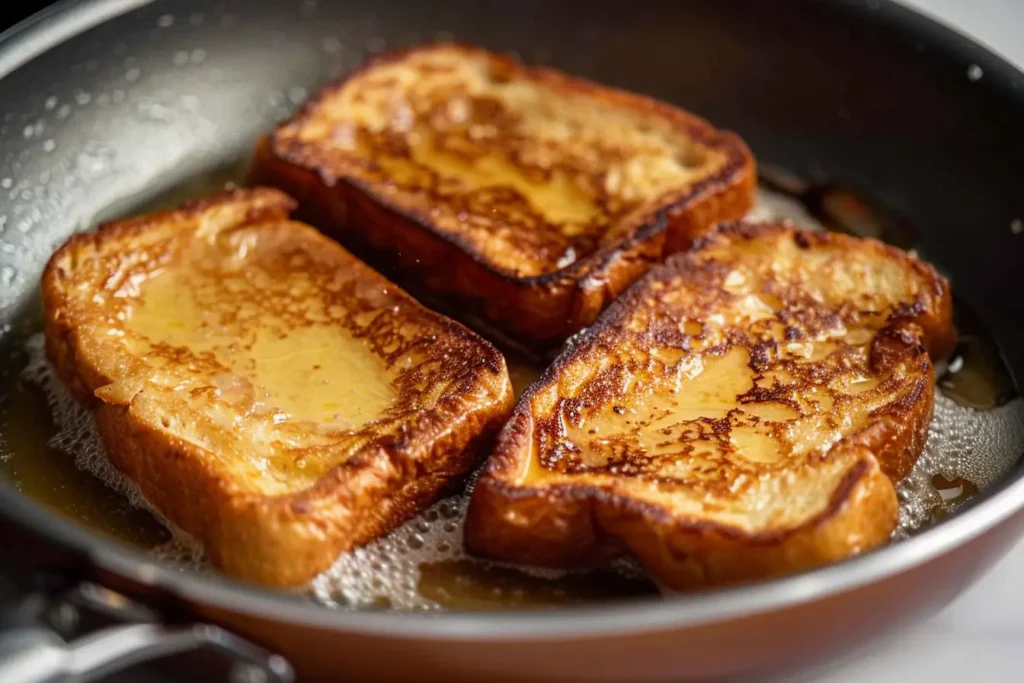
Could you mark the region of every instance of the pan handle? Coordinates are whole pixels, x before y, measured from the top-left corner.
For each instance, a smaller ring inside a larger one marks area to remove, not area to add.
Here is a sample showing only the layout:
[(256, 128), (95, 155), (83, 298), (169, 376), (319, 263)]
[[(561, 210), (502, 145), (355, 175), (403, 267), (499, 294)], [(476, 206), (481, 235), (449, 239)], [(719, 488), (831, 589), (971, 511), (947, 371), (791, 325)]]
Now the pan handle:
[[(242, 683), (292, 683), (295, 675), (287, 661), (217, 626), (202, 623), (168, 624), (153, 621), (155, 614), (117, 593), (91, 583), (80, 583), (56, 605), (55, 613), (76, 612), (76, 607), (86, 607), (94, 614), (130, 622), (107, 626), (68, 642), (59, 635), (58, 628), (51, 628), (37, 620), (0, 631), (0, 683), (81, 683), (92, 681), (132, 665), (164, 656), (201, 649), (211, 650), (225, 657), (233, 666), (230, 680)], [(35, 606), (41, 601), (40, 594), (27, 598), (23, 604)]]
[(91, 681), (137, 663), (164, 656), (204, 648), (212, 649), (229, 656), (234, 662), (233, 680), (273, 683), (290, 683), (293, 678), (291, 668), (283, 658), (273, 655), (218, 627), (205, 624), (176, 626), (147, 623), (138, 623), (108, 627), (67, 644), (54, 632), (44, 628), (24, 628), (0, 633), (0, 681), (7, 683), (46, 683)]

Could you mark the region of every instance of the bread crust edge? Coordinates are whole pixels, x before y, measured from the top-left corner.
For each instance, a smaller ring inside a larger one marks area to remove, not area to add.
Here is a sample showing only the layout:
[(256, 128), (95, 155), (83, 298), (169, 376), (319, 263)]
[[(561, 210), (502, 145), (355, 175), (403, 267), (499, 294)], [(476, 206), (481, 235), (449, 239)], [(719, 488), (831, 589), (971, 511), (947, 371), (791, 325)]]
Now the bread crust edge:
[[(598, 565), (628, 550), (633, 552), (667, 588), (679, 590), (695, 590), (795, 572), (834, 562), (885, 544), (896, 526), (899, 508), (894, 485), (910, 471), (924, 447), (933, 411), (934, 368), (931, 358), (945, 357), (956, 344), (949, 284), (929, 266), (884, 243), (838, 234), (803, 232), (809, 241), (856, 242), (903, 261), (928, 282), (929, 306), (898, 311), (878, 336), (883, 341), (891, 334), (903, 346), (905, 325), (918, 342), (909, 362), (916, 365), (916, 381), (906, 389), (892, 411), (833, 447), (850, 451), (853, 464), (823, 510), (799, 525), (759, 534), (706, 520), (676, 517), (661, 507), (618, 494), (609, 487), (583, 483), (519, 484), (515, 481), (527, 464), (533, 444), (532, 397), (572, 362), (576, 347), (568, 349), (520, 399), (498, 440), (474, 491), (466, 521), (465, 544), (471, 553), (500, 560), (565, 568)], [(793, 230), (791, 223), (736, 223), (723, 225), (694, 245), (694, 250), (721, 240), (745, 239), (772, 231)], [(604, 329), (614, 329), (642, 293), (643, 279), (621, 296), (583, 336), (583, 340), (598, 338)], [(659, 273), (676, 267), (686, 255), (682, 253), (659, 268)]]
[[(75, 397), (94, 413), (104, 448), (111, 463), (134, 484), (145, 499), (168, 521), (201, 541), (214, 564), (233, 577), (268, 586), (291, 587), (302, 585), (330, 566), (338, 556), (395, 528), (456, 484), (482, 460), (512, 406), (513, 395), (502, 355), (492, 346), (452, 320), (453, 328), (476, 339), (498, 372), (495, 377), (483, 377), (479, 367), (457, 393), (437, 405), (437, 420), (450, 420), (456, 426), (429, 442), (418, 441), (415, 433), (402, 446), (360, 453), (331, 469), (309, 489), (278, 496), (267, 496), (243, 489), (206, 449), (164, 432), (140, 392), (126, 405), (102, 402), (93, 392), (111, 381), (80, 356), (73, 321), (68, 320), (66, 284), (62, 264), (82, 250), (134, 237), (211, 210), (234, 211), (233, 224), (287, 219), (296, 202), (278, 190), (257, 188), (240, 190), (185, 204), (182, 208), (104, 224), (94, 233), (74, 235), (50, 258), (41, 281), (47, 356)], [(481, 383), (487, 387), (490, 402), (467, 405), (462, 396)]]
[[(681, 192), (660, 197), (629, 233), (570, 265), (539, 277), (518, 277), (492, 265), (472, 246), (435, 228), (428, 216), (399, 211), (372, 187), (349, 176), (334, 176), (305, 158), (302, 142), (280, 136), (284, 123), (257, 143), (250, 172), (250, 182), (278, 187), (300, 200), (300, 217), (335, 237), (375, 264), (399, 268), (403, 274), (402, 285), (450, 297), (453, 309), (465, 308), (540, 352), (549, 352), (571, 334), (592, 323), (613, 300), (652, 265), (681, 250), (717, 222), (741, 219), (753, 205), (757, 182), (754, 156), (739, 136), (719, 129), (689, 112), (645, 96), (611, 88), (545, 68), (522, 66), (507, 56), (460, 44), (458, 49), (485, 56), (548, 87), (579, 91), (670, 120), (700, 142), (724, 150), (728, 158), (722, 169)], [(326, 86), (305, 105), (290, 123), (299, 123), (330, 93), (345, 86), (352, 77), (379, 64), (399, 60), (414, 51), (432, 48), (429, 44), (378, 56), (342, 79)]]

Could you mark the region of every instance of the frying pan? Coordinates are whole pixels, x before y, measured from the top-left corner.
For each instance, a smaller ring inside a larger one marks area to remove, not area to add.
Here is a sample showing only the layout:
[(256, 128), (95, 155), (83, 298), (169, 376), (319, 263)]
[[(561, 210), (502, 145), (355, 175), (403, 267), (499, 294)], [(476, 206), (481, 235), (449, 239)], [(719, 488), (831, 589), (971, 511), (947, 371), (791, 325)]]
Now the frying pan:
[[(276, 2), (271, 0), (193, 0), (148, 4), (139, 0), (65, 2), (5, 34), (0, 41), (0, 327), (4, 373), (16, 373), (25, 359), (16, 340), (46, 257), (71, 231), (87, 228), (126, 198), (158, 192), (197, 172), (241, 157), (259, 133), (291, 111), (313, 88), (379, 49), (450, 35), (683, 105), (744, 136), (762, 162), (807, 179), (835, 181), (864, 192), (918, 228), (918, 249), (951, 278), (958, 296), (972, 306), (998, 345), (1012, 376), (1024, 374), (1024, 305), (1018, 273), (1024, 250), (1024, 75), (972, 42), (896, 4), (875, 0), (830, 3), (745, 0), (679, 2), (496, 0), (436, 4), (402, 0)], [(36, 558), (42, 589), (131, 622), (116, 624), (70, 644), (41, 629), (12, 629), (0, 636), (0, 681), (56, 680), (67, 674), (92, 675), (152, 656), (206, 645), (229, 657), (250, 680), (287, 680), (293, 668), (308, 680), (585, 681), (662, 681), (752, 674), (809, 662), (939, 610), (994, 562), (1024, 530), (1024, 469), (1019, 467), (960, 513), (916, 537), (837, 565), (757, 584), (662, 600), (541, 612), (423, 613), (330, 610), (297, 596), (261, 590), (222, 578), (169, 567), (61, 518), (4, 483), (0, 487), (4, 550)]]

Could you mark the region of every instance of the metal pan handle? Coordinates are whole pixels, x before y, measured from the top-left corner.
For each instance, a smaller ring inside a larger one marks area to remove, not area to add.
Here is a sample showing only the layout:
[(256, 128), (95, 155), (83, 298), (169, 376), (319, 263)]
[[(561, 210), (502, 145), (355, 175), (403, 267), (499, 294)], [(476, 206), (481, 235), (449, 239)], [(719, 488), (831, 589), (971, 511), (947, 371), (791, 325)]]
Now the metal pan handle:
[[(231, 679), (240, 683), (291, 683), (294, 679), (293, 671), (286, 660), (216, 626), (205, 624), (172, 625), (149, 622), (141, 622), (109, 626), (66, 643), (55, 630), (41, 626), (22, 626), (0, 632), (0, 680), (4, 683), (78, 683), (94, 680), (135, 664), (164, 656), (201, 649), (211, 650), (225, 656), (233, 665)], [(110, 591), (86, 584), (79, 586), (76, 595), (104, 593), (110, 597)], [(117, 596), (123, 604), (132, 604), (121, 596)]]
[(159, 624), (139, 623), (109, 627), (66, 644), (56, 633), (44, 628), (23, 628), (0, 634), (0, 681), (7, 683), (46, 683), (91, 681), (137, 663), (172, 654), (207, 648), (223, 653), (234, 661), (233, 680), (273, 683), (289, 683), (293, 679), (291, 668), (283, 658), (273, 655), (218, 627), (204, 624), (173, 626)]

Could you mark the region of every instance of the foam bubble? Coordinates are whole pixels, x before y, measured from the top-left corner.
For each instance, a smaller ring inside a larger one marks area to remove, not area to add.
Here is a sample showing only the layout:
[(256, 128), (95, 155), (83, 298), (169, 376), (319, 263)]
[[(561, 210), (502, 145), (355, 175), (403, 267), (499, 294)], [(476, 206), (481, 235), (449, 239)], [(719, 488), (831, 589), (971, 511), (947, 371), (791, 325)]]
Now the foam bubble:
[[(463, 493), (442, 500), (417, 515), (391, 533), (340, 557), (332, 567), (311, 582), (311, 593), (320, 601), (332, 606), (357, 607), (386, 602), (390, 607), (400, 609), (435, 609), (440, 606), (419, 593), (420, 567), (426, 564), (449, 562), (469, 562), (492, 567), (512, 567), (521, 572), (543, 579), (556, 579), (572, 573), (563, 570), (517, 565), (481, 560), (466, 553), (463, 544), (463, 524), (475, 482), (471, 480)], [(635, 563), (624, 561), (610, 567), (626, 576), (635, 576), (644, 572)]]
[(911, 472), (897, 487), (900, 503), (899, 523), (894, 533), (894, 539), (906, 538), (931, 522), (936, 511), (946, 514), (953, 512), (968, 501), (963, 495), (947, 501), (933, 485), (933, 478), (938, 474), (949, 480), (965, 480), (982, 491), (997, 483), (1015, 466), (1024, 451), (1024, 400), (1018, 398), (989, 410), (977, 410), (960, 405), (937, 389), (933, 417), (924, 451)]
[(419, 594), (419, 568), (422, 564), (465, 559), (463, 548), (462, 523), (469, 501), (468, 493), (440, 501), (389, 534), (340, 557), (334, 565), (311, 583), (312, 594), (327, 605), (356, 607), (386, 601), (391, 607), (401, 609), (431, 609), (437, 605)]
[(76, 401), (45, 356), (44, 339), (42, 334), (32, 337), (25, 346), (30, 359), (22, 374), (23, 379), (39, 387), (45, 395), (56, 432), (48, 444), (72, 457), (76, 466), (98, 478), (107, 486), (125, 498), (131, 506), (147, 510), (171, 532), (172, 539), (152, 550), (155, 557), (192, 569), (201, 569), (209, 565), (200, 543), (167, 520), (145, 498), (133, 482), (119, 472), (110, 462), (105, 453), (92, 415)]

